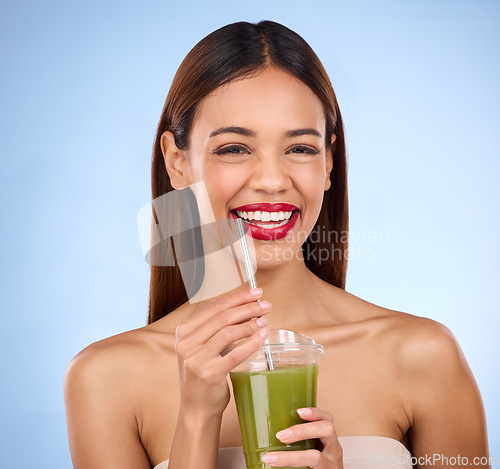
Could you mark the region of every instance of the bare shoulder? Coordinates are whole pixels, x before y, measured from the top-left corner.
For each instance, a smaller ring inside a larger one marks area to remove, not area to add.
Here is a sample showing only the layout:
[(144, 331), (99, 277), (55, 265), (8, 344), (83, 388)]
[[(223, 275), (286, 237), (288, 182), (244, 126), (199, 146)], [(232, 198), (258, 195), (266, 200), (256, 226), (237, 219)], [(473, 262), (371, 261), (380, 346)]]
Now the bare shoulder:
[(91, 369), (97, 371), (112, 371), (125, 372), (134, 368), (134, 365), (143, 365), (151, 360), (155, 360), (158, 354), (167, 353), (173, 349), (174, 335), (152, 329), (146, 327), (141, 328), (129, 331), (95, 342), (88, 346), (80, 352), (73, 358), (68, 367), (68, 372), (72, 372), (75, 368), (80, 369)]
[(348, 323), (362, 324), (371, 331), (372, 336), (378, 340), (391, 350), (393, 355), (402, 367), (409, 372), (421, 373), (438, 372), (442, 368), (460, 370), (468, 369), (466, 361), (456, 338), (449, 328), (440, 322), (424, 317), (382, 307), (364, 300), (342, 290), (339, 295), (342, 307), (348, 317)]
[(466, 365), (466, 361), (456, 338), (449, 328), (436, 320), (399, 311), (391, 310), (377, 306), (375, 310), (382, 325), (382, 335), (396, 352), (394, 356), (400, 366), (410, 373), (422, 373), (435, 372), (444, 368), (448, 370)]
[(118, 392), (122, 395), (128, 392), (133, 397), (138, 398), (144, 389), (165, 377), (177, 375), (177, 364), (175, 354), (175, 330), (177, 325), (190, 310), (190, 304), (184, 304), (171, 313), (152, 324), (136, 329), (121, 333), (93, 343), (84, 349), (74, 357), (67, 368), (65, 378), (65, 390), (72, 384), (91, 385), (109, 393)]
[(91, 344), (74, 357), (67, 368), (64, 379), (64, 394), (70, 447), (73, 463), (77, 467), (142, 468), (151, 467), (145, 452), (141, 430), (144, 423), (144, 414), (148, 402), (154, 402), (155, 397), (151, 395), (151, 389), (160, 389), (155, 380), (168, 379), (169, 368), (174, 369), (173, 339), (172, 334), (158, 332), (145, 327), (117, 335)]
[(384, 325), (383, 334), (394, 351), (394, 358), (401, 371), (414, 377), (416, 375), (420, 378), (431, 375), (441, 375), (445, 370), (447, 374), (468, 372), (469, 368), (459, 344), (455, 336), (447, 326), (435, 320), (398, 311), (390, 310), (379, 307), (382, 320)]
[(455, 367), (465, 364), (465, 360), (457, 339), (448, 327), (437, 321), (427, 318), (400, 313), (401, 322), (398, 329), (401, 333), (402, 340), (399, 348), (401, 360), (407, 365), (411, 365), (411, 369), (418, 371), (427, 371), (431, 368), (435, 370), (443, 366), (449, 369), (452, 365)]
[(398, 395), (402, 396), (401, 404), (410, 426), (409, 433), (413, 454), (417, 455), (435, 453), (439, 452), (452, 455), (467, 454), (470, 461), (474, 455), (485, 456), (488, 450), (485, 413), (478, 385), (456, 338), (448, 327), (437, 321), (427, 318), (378, 307), (380, 308), (375, 322), (380, 324), (379, 344), (381, 344), (392, 372), (393, 379), (390, 383), (398, 389)]
[(417, 416), (422, 414), (422, 408), (426, 411), (436, 403), (442, 407), (446, 404), (458, 409), (466, 402), (474, 402), (476, 416), (481, 414), (481, 400), (477, 384), (457, 339), (448, 327), (437, 321), (427, 318), (376, 306), (370, 308), (373, 326), (380, 350), (384, 350), (395, 377), (394, 383), (408, 399), (406, 409), (410, 421), (414, 422)]
[[(64, 381), (65, 398), (69, 401), (70, 395), (100, 397), (105, 400), (111, 400), (117, 403), (137, 404), (138, 409), (142, 391), (157, 374), (155, 370), (162, 369), (168, 372), (168, 369), (175, 366), (174, 353), (174, 335), (145, 327), (125, 332), (96, 342), (84, 349), (73, 358), (67, 368)], [(121, 396), (125, 398), (115, 401), (115, 396)]]
[(454, 336), (448, 327), (437, 321), (424, 317), (386, 308), (367, 301), (345, 291), (337, 289), (339, 302), (351, 322), (361, 322), (368, 321), (381, 332), (392, 336), (401, 342), (401, 346), (411, 355), (415, 348), (421, 353), (423, 344), (429, 354), (447, 351), (452, 354), (456, 352), (458, 344)]

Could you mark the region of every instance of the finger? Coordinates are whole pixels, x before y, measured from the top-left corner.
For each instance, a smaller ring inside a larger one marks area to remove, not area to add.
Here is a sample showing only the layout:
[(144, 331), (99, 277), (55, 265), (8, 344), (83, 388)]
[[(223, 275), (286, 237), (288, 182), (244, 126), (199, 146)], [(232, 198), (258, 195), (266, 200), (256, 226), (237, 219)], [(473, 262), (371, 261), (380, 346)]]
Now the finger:
[(312, 439), (319, 438), (323, 443), (332, 438), (337, 438), (334, 426), (332, 422), (325, 420), (310, 422), (293, 426), (281, 431), (276, 434), (276, 437), (282, 442), (288, 444), (308, 439)]
[(206, 347), (200, 347), (184, 359), (184, 367), (199, 378), (202, 381), (209, 385), (218, 384), (235, 366), (243, 361), (251, 355), (261, 346), (268, 334), (268, 330), (264, 328), (258, 328), (245, 342), (227, 355), (222, 358), (219, 353), (213, 352), (217, 348), (212, 348), (211, 352), (207, 352)]
[(176, 330), (176, 337), (181, 338), (195, 330), (212, 317), (224, 310), (245, 304), (250, 302), (254, 302), (262, 296), (262, 289), (254, 289), (252, 290), (243, 290), (236, 293), (232, 292), (223, 296), (209, 305), (203, 308), (186, 321), (179, 325)]
[(219, 353), (235, 341), (251, 335), (256, 329), (252, 327), (256, 324), (251, 325), (246, 335), (239, 334), (239, 331), (246, 329), (232, 329), (231, 326), (247, 323), (251, 319), (267, 314), (271, 307), (269, 302), (263, 301), (259, 303), (255, 302), (227, 310), (222, 312), (216, 317), (212, 318), (198, 328), (182, 338), (178, 339), (175, 345), (175, 350), (179, 355), (183, 356), (185, 352), (190, 353), (201, 345), (208, 343), (212, 339), (217, 337), (216, 344), (222, 343), (222, 348), (215, 353)]
[(322, 455), (320, 451), (312, 449), (313, 450), (297, 451), (280, 451), (267, 453), (261, 457), (261, 461), (272, 467), (318, 467), (322, 462)]
[(307, 407), (305, 408), (301, 408), (297, 410), (297, 412), (301, 419), (308, 421), (312, 421), (325, 420), (331, 421), (333, 423), (334, 420), (332, 415), (328, 412), (320, 409), (316, 407)]
[[(267, 325), (267, 320), (264, 318), (255, 318), (240, 324), (228, 326), (216, 332), (206, 343), (204, 347), (199, 350), (209, 356), (215, 356), (219, 355), (231, 344), (246, 338), (250, 336), (260, 329)], [(238, 348), (244, 344), (242, 342), (232, 349)]]
[(271, 308), (271, 302), (265, 301), (257, 302), (255, 301), (250, 303), (222, 311), (202, 324), (195, 330), (191, 332), (188, 336), (196, 337), (196, 340), (200, 343), (205, 343), (217, 333), (225, 327), (243, 323), (253, 318), (256, 318), (266, 314)]
[(253, 334), (245, 341), (230, 352), (222, 357), (220, 357), (220, 362), (224, 365), (225, 369), (229, 371), (231, 370), (248, 358), (263, 344), (269, 332), (267, 328), (262, 328)]

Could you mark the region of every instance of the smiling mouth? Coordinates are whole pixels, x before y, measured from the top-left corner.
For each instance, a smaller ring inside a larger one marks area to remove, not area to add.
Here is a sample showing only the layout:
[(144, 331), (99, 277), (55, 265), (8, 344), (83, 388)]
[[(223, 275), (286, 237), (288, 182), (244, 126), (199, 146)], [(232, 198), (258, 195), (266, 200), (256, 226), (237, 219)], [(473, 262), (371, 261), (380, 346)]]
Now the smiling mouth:
[(248, 211), (232, 210), (231, 212), (236, 215), (247, 223), (264, 228), (271, 229), (280, 227), (286, 225), (290, 220), (296, 210), (288, 211), (278, 211), (274, 212), (262, 211)]
[(283, 238), (292, 230), (296, 223), (300, 212), (299, 208), (292, 204), (277, 202), (279, 203), (256, 203), (244, 205), (231, 210), (231, 215), (234, 219), (241, 218), (250, 228), (249, 235), (256, 239), (265, 240), (275, 240)]

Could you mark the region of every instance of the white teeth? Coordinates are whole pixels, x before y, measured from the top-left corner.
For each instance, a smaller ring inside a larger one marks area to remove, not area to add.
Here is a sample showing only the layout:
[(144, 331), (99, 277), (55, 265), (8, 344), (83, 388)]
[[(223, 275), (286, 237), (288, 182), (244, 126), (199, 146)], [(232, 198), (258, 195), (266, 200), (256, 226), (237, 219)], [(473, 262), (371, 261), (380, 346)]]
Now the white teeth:
[(266, 224), (268, 225), (253, 223), (258, 226), (262, 226), (270, 228), (281, 226), (287, 223), (292, 215), (292, 211), (285, 212), (283, 211), (276, 212), (258, 211), (250, 212), (240, 211), (236, 211), (239, 217), (249, 221), (255, 220), (264, 222), (275, 221), (281, 223), (275, 224)]
[(269, 229), (273, 229), (279, 227), (280, 227), (288, 223), (289, 220), (284, 220), (284, 221), (274, 224), (270, 224), (252, 223), (252, 224), (257, 226)]

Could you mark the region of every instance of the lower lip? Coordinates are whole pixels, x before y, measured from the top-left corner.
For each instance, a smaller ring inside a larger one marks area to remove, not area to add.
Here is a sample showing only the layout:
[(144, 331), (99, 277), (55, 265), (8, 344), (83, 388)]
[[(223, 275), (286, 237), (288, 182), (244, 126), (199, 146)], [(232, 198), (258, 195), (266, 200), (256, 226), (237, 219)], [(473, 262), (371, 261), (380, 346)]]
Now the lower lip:
[[(259, 226), (254, 225), (242, 219), (245, 224), (249, 226), (250, 230), (250, 234), (252, 238), (260, 240), (268, 240), (266, 241), (282, 239), (287, 236), (287, 235), (293, 228), (298, 218), (299, 212), (295, 211), (289, 221), (284, 225), (279, 227), (273, 228), (267, 228)], [(232, 213), (230, 215), (235, 219), (240, 218)]]

